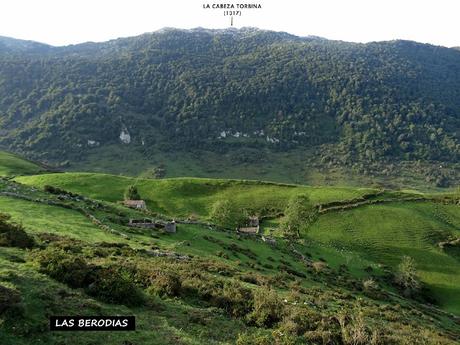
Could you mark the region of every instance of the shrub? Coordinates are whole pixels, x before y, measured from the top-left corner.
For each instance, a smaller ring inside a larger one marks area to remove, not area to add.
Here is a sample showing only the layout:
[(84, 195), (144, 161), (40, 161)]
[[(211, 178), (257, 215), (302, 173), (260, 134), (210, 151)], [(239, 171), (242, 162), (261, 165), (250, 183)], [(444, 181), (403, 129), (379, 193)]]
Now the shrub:
[(280, 325), (280, 329), (283, 333), (287, 333), (300, 336), (301, 335), (308, 331), (313, 331), (317, 329), (320, 322), (321, 322), (322, 318), (321, 314), (315, 311), (310, 308), (304, 307), (291, 307), (287, 309), (285, 316), (284, 316)]
[(240, 253), (246, 256), (251, 259), (256, 260), (258, 259), (257, 255), (249, 248), (245, 248), (240, 246), (235, 243), (231, 243), (231, 244), (225, 246), (224, 248), (230, 251), (236, 255), (236, 253)]
[(304, 273), (297, 271), (296, 270), (289, 267), (285, 265), (279, 265), (278, 268), (281, 271), (283, 271), (291, 275), (296, 276), (302, 278), (306, 278), (306, 276)]
[(364, 280), (362, 284), (363, 286), (363, 290), (366, 291), (372, 291), (378, 289), (378, 285), (375, 281), (375, 280), (371, 278), (367, 278), (369, 279)]
[(49, 247), (35, 254), (34, 260), (40, 265), (39, 270), (60, 282), (64, 283), (73, 288), (84, 288), (85, 292), (94, 297), (106, 302), (130, 305), (138, 305), (144, 301), (142, 295), (129, 276), (112, 267), (101, 267), (88, 264), (84, 258), (67, 252), (60, 248)]
[(287, 261), (283, 259), (280, 259), (280, 262), (286, 266), (291, 266), (292, 265), (291, 262)]
[(234, 271), (236, 270), (229, 265), (225, 263), (214, 260), (197, 260), (195, 261), (194, 261), (193, 265), (196, 269), (201, 270), (212, 273), (216, 273), (220, 275), (227, 276), (229, 277), (234, 275)]
[(340, 341), (335, 341), (336, 338), (338, 338), (333, 331), (326, 329), (319, 329), (321, 330), (307, 331), (304, 336), (307, 341), (306, 345), (307, 344), (344, 344), (339, 340)]
[(254, 308), (252, 313), (248, 316), (249, 320), (259, 326), (271, 327), (281, 319), (283, 315), (284, 310), (284, 306), (278, 295), (275, 290), (268, 288), (260, 288), (255, 291), (254, 296)]
[(321, 261), (315, 261), (317, 262), (313, 262), (312, 265), (312, 266), (316, 273), (322, 272), (326, 270), (328, 266), (325, 262)]
[(184, 277), (182, 284), (184, 293), (194, 297), (197, 297), (202, 300), (211, 301), (213, 296), (217, 295), (217, 291), (223, 289), (223, 283), (221, 279), (213, 278), (201, 272), (192, 271)]
[(91, 282), (85, 289), (88, 294), (106, 302), (123, 304), (133, 306), (140, 305), (144, 300), (142, 295), (138, 288), (134, 284), (128, 275), (121, 273), (113, 267), (99, 267), (94, 271), (93, 271), (90, 278)]
[(223, 309), (229, 315), (233, 317), (242, 317), (251, 311), (252, 307), (252, 294), (251, 290), (242, 286), (238, 281), (232, 280), (224, 280), (208, 274), (193, 270), (184, 274), (182, 285), (182, 293), (202, 300), (207, 302), (211, 305)]
[(378, 329), (374, 329), (367, 324), (364, 319), (362, 311), (358, 311), (353, 313), (339, 314), (337, 318), (340, 325), (343, 344), (358, 345), (366, 345), (381, 344), (381, 338), (380, 333)]
[(44, 191), (51, 194), (60, 195), (66, 195), (72, 197), (79, 197), (79, 195), (62, 189), (60, 188), (49, 185), (45, 185), (43, 188)]
[(234, 281), (230, 281), (225, 283), (219, 295), (214, 298), (216, 306), (217, 306), (223, 309), (230, 315), (234, 317), (241, 317), (248, 314), (252, 307), (252, 293), (250, 289), (245, 288), (240, 284)]
[(395, 276), (394, 280), (396, 284), (404, 290), (404, 295), (411, 296), (412, 294), (420, 289), (420, 282), (417, 276), (417, 274), (414, 260), (410, 257), (404, 256), (401, 262), (398, 267), (398, 270)]
[(242, 224), (247, 217), (245, 213), (236, 206), (235, 203), (229, 200), (217, 200), (212, 206), (210, 213), (210, 217), (211, 221), (218, 225), (222, 227), (230, 228), (234, 228)]
[(368, 273), (374, 272), (373, 271), (373, 267), (371, 266), (367, 266), (364, 270)]
[(238, 277), (238, 279), (244, 282), (256, 285), (261, 285), (260, 278), (261, 276), (258, 275), (252, 272), (248, 271), (248, 272), (241, 273)]
[(0, 246), (16, 247), (21, 248), (29, 248), (33, 247), (35, 243), (33, 239), (26, 233), (21, 225), (14, 224), (9, 222), (10, 216), (5, 214), (0, 213)]
[(128, 186), (126, 190), (125, 189), (124, 198), (126, 200), (140, 200), (141, 198), (141, 197), (136, 186), (132, 185), (131, 185), (129, 186)]
[(35, 254), (35, 260), (40, 266), (40, 272), (44, 273), (57, 280), (74, 288), (83, 287), (88, 283), (89, 274), (93, 268), (87, 264), (87, 262), (82, 258), (67, 252), (60, 248), (49, 247)]
[(317, 214), (317, 209), (313, 203), (311, 203), (310, 198), (306, 195), (297, 195), (292, 197), (289, 201), (287, 206), (284, 212), (284, 217), (280, 225), (281, 229), (283, 229), (285, 236), (289, 238), (300, 238), (300, 232), (305, 229), (315, 221)]
[(21, 295), (16, 291), (12, 289), (0, 285), (0, 315), (1, 315), (9, 311), (16, 310), (17, 310), (21, 301)]
[(45, 244), (47, 245), (51, 244), (53, 248), (58, 248), (63, 250), (66, 252), (74, 254), (82, 252), (83, 246), (83, 242), (77, 239), (50, 233), (41, 233), (36, 235), (38, 240), (38, 244), (41, 245)]
[(362, 288), (365, 295), (371, 298), (376, 299), (381, 299), (385, 298), (384, 294), (381, 292), (378, 283), (372, 278), (367, 278), (369, 279), (365, 279), (362, 283)]
[(254, 333), (253, 332), (249, 333), (240, 334), (237, 339), (236, 341), (236, 345), (270, 345), (274, 344), (275, 340), (271, 334), (265, 334), (259, 331)]
[(207, 325), (209, 321), (205, 314), (201, 311), (193, 310), (189, 312), (188, 313), (188, 322), (191, 323), (202, 325), (202, 326), (206, 326)]
[(177, 274), (172, 272), (159, 271), (154, 273), (150, 277), (150, 284), (147, 290), (150, 294), (161, 296), (178, 296), (181, 290), (182, 284)]

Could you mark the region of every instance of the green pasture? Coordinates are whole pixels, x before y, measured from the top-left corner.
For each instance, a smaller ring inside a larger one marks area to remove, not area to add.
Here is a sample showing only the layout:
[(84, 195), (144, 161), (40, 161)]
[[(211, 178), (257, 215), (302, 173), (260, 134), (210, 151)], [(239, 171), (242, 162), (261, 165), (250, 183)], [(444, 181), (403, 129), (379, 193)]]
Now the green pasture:
[(316, 187), (245, 180), (235, 180), (192, 178), (180, 178), (156, 180), (152, 179), (139, 179), (121, 176), (93, 173), (58, 173), (16, 178), (18, 182), (39, 187), (46, 185), (52, 185), (73, 192), (82, 194), (92, 198), (112, 202), (122, 201), (124, 190), (130, 185), (136, 185), (142, 198), (146, 201), (149, 208), (160, 213), (174, 216), (187, 217), (191, 215), (196, 215), (200, 217), (207, 217), (210, 209), (215, 201), (223, 199), (233, 200), (242, 208), (252, 209), (256, 212), (266, 210), (282, 211), (291, 196), (298, 194), (308, 194), (314, 203), (321, 203), (333, 201), (353, 199), (376, 190), (367, 188), (337, 187)]
[(374, 261), (379, 264), (388, 265), (394, 268), (398, 265), (404, 255), (410, 256), (415, 259), (420, 277), (433, 291), (443, 308), (454, 313), (460, 313), (460, 263), (457, 258), (446, 253), (438, 247), (437, 243), (445, 239), (450, 235), (460, 235), (460, 208), (456, 205), (445, 205), (427, 202), (418, 203), (397, 203), (366, 206), (343, 212), (335, 212), (322, 215), (314, 225), (305, 233), (305, 237), (313, 241), (318, 245), (334, 249), (338, 252), (350, 252), (359, 254), (361, 258)]
[(11, 176), (15, 175), (36, 174), (44, 170), (43, 168), (34, 163), (24, 159), (18, 156), (4, 151), (0, 151), (0, 176)]

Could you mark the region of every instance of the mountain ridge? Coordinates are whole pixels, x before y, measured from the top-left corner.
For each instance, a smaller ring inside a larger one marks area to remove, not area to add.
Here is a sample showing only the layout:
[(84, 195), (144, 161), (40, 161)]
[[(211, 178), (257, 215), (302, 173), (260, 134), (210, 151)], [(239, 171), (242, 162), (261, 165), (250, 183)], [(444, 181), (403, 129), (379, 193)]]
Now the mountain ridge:
[(197, 27), (188, 29), (171, 27), (164, 27), (160, 29), (139, 34), (126, 36), (122, 36), (102, 41), (88, 41), (59, 45), (55, 45), (35, 40), (23, 39), (0, 35), (0, 44), (4, 41), (29, 43), (41, 45), (53, 48), (63, 48), (81, 46), (89, 44), (97, 45), (121, 40), (130, 39), (146, 36), (170, 32), (172, 31), (190, 33), (207, 33), (211, 34), (222, 33), (239, 33), (243, 32), (272, 33), (278, 34), (287, 38), (288, 37), (293, 39), (308, 40), (314, 39), (328, 41), (364, 45), (379, 43), (398, 42), (411, 42), (423, 45), (427, 45), (435, 47), (440, 47), (450, 49), (460, 49), (460, 46), (449, 47), (430, 43), (424, 43), (417, 41), (406, 39), (397, 39), (363, 42), (359, 42), (337, 39), (330, 39), (325, 37), (314, 35), (305, 35), (307, 36), (292, 34), (286, 31), (278, 31), (265, 29), (261, 29), (256, 27), (247, 26), (245, 27), (237, 28), (233, 27), (223, 28), (213, 28)]
[(360, 44), (314, 38), (302, 38), (288, 34), (251, 28), (218, 30), (199, 29), (183, 30), (165, 28), (158, 32), (100, 43), (87, 43), (59, 48), (50, 48), (47, 52), (29, 55), (22, 53), (0, 53), (0, 129), (4, 135), (0, 140), (0, 145), (10, 150), (52, 161), (77, 161), (98, 148), (113, 144), (128, 145), (138, 152), (200, 150), (226, 152), (230, 150), (267, 148), (271, 150), (314, 149), (318, 158), (325, 164), (346, 165), (365, 173), (382, 170), (381, 164), (400, 160), (458, 164), (460, 153), (460, 52), (454, 49), (401, 40)]

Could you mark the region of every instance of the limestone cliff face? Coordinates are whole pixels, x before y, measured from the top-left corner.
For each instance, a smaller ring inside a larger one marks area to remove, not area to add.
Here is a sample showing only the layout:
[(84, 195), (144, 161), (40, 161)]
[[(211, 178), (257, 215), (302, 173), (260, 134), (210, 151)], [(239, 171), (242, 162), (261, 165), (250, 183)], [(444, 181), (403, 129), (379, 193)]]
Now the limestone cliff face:
[(124, 144), (130, 144), (131, 142), (131, 137), (127, 129), (125, 128), (123, 128), (121, 132), (119, 137), (121, 142)]

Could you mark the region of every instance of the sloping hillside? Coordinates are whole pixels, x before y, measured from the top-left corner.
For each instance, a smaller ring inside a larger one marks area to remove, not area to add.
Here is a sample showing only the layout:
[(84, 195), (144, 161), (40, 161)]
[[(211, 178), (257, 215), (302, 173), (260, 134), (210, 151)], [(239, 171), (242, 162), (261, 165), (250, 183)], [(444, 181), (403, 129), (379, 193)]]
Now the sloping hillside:
[(221, 199), (233, 199), (243, 208), (251, 208), (255, 211), (272, 210), (282, 211), (291, 196), (304, 193), (308, 193), (314, 202), (321, 203), (346, 199), (353, 199), (369, 193), (377, 192), (377, 189), (345, 187), (314, 187), (273, 183), (269, 182), (215, 179), (180, 178), (159, 180), (134, 178), (105, 174), (83, 173), (59, 173), (17, 178), (18, 182), (43, 188), (47, 184), (104, 201), (115, 202), (123, 200), (123, 193), (129, 185), (135, 184), (141, 196), (146, 200), (147, 204), (151, 209), (165, 214), (186, 217), (193, 214), (206, 218), (213, 203)]
[(2, 151), (0, 151), (0, 176), (28, 175), (37, 174), (37, 173), (47, 171), (44, 167), (20, 157), (14, 154)]
[(232, 152), (255, 165), (260, 160), (254, 152), (265, 149), (274, 152), (289, 152), (294, 149), (313, 153), (314, 163), (324, 166), (346, 166), (363, 175), (381, 174), (399, 175), (393, 166), (402, 161), (428, 165), (427, 182), (443, 187), (453, 183), (457, 175), (451, 175), (450, 168), (458, 173), (460, 113), (460, 51), (407, 41), (396, 41), (359, 44), (298, 37), (288, 34), (246, 28), (239, 30), (189, 30), (167, 29), (136, 37), (64, 47), (36, 48), (27, 43), (27, 49), (0, 50), (0, 129), (3, 133), (0, 144), (21, 153), (67, 164), (84, 160), (92, 153), (96, 162), (100, 151), (109, 146), (128, 146), (131, 153), (128, 157), (142, 157), (129, 163), (134, 164), (145, 159), (154, 161), (157, 154), (174, 153), (184, 154), (205, 153), (223, 154)]
[(307, 194), (313, 203), (323, 205), (323, 211), (330, 208), (332, 212), (323, 212), (318, 219), (305, 233), (306, 238), (320, 247), (330, 248), (338, 255), (373, 262), (373, 265), (388, 265), (395, 268), (404, 255), (415, 258), (420, 271), (420, 276), (432, 289), (439, 303), (447, 310), (458, 313), (460, 309), (460, 277), (457, 272), (459, 265), (458, 258), (438, 247), (439, 242), (460, 236), (460, 209), (455, 203), (443, 204), (442, 194), (405, 193), (388, 191), (382, 194), (377, 189), (360, 189), (348, 187), (315, 187), (277, 184), (266, 182), (230, 180), (196, 179), (185, 178), (158, 180), (129, 178), (104, 174), (66, 173), (19, 177), (16, 181), (41, 188), (50, 185), (109, 202), (121, 201), (127, 187), (134, 184), (150, 209), (171, 217), (200, 219), (209, 222), (209, 215), (214, 205), (220, 200), (230, 200), (240, 209), (263, 218), (262, 228), (267, 234), (271, 231), (276, 237), (282, 234), (275, 230), (291, 197), (298, 195)]
[[(312, 187), (255, 181), (198, 179), (187, 178), (158, 180), (138, 179), (102, 174), (63, 173), (16, 177), (24, 184), (0, 178), (0, 343), (15, 345), (30, 344), (31, 339), (42, 344), (140, 344), (282, 344), (349, 344), (359, 332), (360, 343), (404, 344), (411, 343), (455, 344), (460, 335), (458, 320), (460, 309), (460, 266), (457, 253), (441, 249), (437, 243), (459, 235), (460, 217), (454, 195), (331, 187)], [(137, 332), (115, 332), (103, 337), (100, 332), (49, 332), (47, 315), (135, 315)], [(262, 233), (249, 237), (210, 223), (209, 206), (221, 200), (231, 200), (240, 211), (260, 212)], [(315, 222), (295, 241), (284, 236), (280, 225), (286, 205), (292, 196), (305, 194), (322, 207)], [(395, 282), (403, 255), (413, 257), (422, 287), (418, 294), (409, 294)], [(143, 219), (147, 217), (166, 221), (174, 217), (179, 221), (176, 234), (160, 229), (129, 227), (129, 219)], [(122, 200), (124, 189), (134, 184), (153, 212), (130, 209), (115, 202)], [(181, 223), (181, 219), (190, 216), (202, 221), (195, 224)]]
[(456, 205), (442, 205), (427, 203), (392, 203), (390, 204), (366, 206), (344, 212), (329, 213), (321, 216), (305, 235), (310, 240), (314, 241), (315, 245), (325, 246), (344, 253), (353, 253), (381, 265), (398, 266), (401, 257), (405, 255), (412, 257), (416, 260), (420, 276), (433, 290), (437, 300), (445, 309), (460, 315), (460, 282), (459, 257), (451, 254), (442, 249), (438, 245), (442, 240), (449, 237), (460, 237), (460, 207)]

